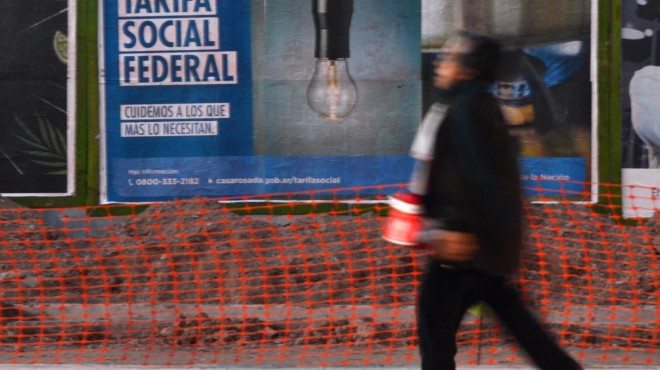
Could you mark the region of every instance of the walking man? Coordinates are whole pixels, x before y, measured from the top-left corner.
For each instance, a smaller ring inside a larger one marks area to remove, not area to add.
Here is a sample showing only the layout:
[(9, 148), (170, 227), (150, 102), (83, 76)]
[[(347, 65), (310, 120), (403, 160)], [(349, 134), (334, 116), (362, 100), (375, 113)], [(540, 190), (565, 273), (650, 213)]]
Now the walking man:
[(421, 233), (419, 242), (431, 248), (433, 257), (420, 288), (418, 302), (418, 333), (423, 370), (455, 370), (456, 333), (464, 313), (473, 304), (485, 301), (514, 335), (539, 368), (546, 370), (581, 370), (581, 366), (557, 345), (524, 306), (518, 293), (506, 281), (506, 277), (517, 270), (522, 242), (522, 218), (520, 181), (515, 143), (509, 135), (499, 107), (489, 90), (495, 78), (500, 51), (500, 45), (490, 37), (468, 31), (461, 31), (447, 41), (435, 65), (434, 86), (439, 89), (440, 97), (425, 119), (425, 126), (432, 111), (436, 126), (434, 130), (419, 130), (433, 133), (436, 137), (420, 141), (428, 144), (424, 147), (413, 146), (411, 154), (426, 163), (427, 172), (422, 178), (423, 184), (410, 187), (421, 189), (426, 214), (435, 226)]

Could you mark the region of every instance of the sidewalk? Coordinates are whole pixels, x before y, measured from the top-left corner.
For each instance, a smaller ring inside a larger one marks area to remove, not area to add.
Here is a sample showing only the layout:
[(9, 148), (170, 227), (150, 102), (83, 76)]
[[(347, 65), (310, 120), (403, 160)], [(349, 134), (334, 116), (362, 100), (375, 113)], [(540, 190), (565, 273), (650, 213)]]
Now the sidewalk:
[[(180, 314), (205, 314), (211, 318), (243, 318), (245, 335), (249, 335), (248, 323), (278, 323), (287, 328), (290, 335), (298, 333), (302, 335), (317, 327), (309, 323), (323, 323), (322, 318), (330, 318), (336, 321), (361, 322), (359, 318), (373, 318), (376, 322), (366, 322), (355, 330), (369, 334), (379, 324), (397, 322), (397, 333), (404, 323), (412, 323), (414, 319), (414, 306), (404, 306), (394, 309), (364, 305), (300, 308), (283, 305), (230, 305), (219, 307), (214, 305), (160, 304), (138, 304), (69, 304), (21, 308), (32, 313), (34, 322), (24, 319), (19, 323), (25, 327), (42, 328), (48, 338), (84, 328), (91, 332), (97, 325), (102, 333), (111, 333), (94, 343), (78, 344), (64, 340), (38, 343), (21, 340), (21, 348), (6, 345), (0, 348), (0, 370), (52, 369), (57, 370), (117, 370), (158, 369), (177, 370), (181, 369), (246, 370), (266, 368), (305, 370), (328, 370), (352, 368), (363, 370), (382, 369), (413, 370), (418, 363), (417, 347), (412, 343), (389, 343), (386, 339), (383, 347), (367, 340), (350, 344), (340, 341), (335, 343), (290, 345), (291, 341), (282, 342), (264, 337), (240, 342), (225, 342), (219, 340), (213, 344), (201, 345), (176, 343), (177, 335), (168, 341), (165, 333), (176, 334), (175, 323)], [(582, 345), (565, 348), (587, 369), (637, 369), (660, 370), (660, 354), (652, 348), (635, 348), (625, 344), (615, 345), (612, 338), (605, 349), (594, 342), (586, 347), (584, 341), (576, 341)], [(655, 307), (640, 307), (632, 316), (630, 310), (618, 309), (616, 318), (605, 316), (613, 307), (593, 307), (571, 306), (569, 315), (558, 308), (551, 310), (545, 319), (546, 323), (561, 328), (564, 321), (569, 319), (577, 325), (589, 325), (591, 338), (610, 335), (611, 327), (629, 325), (632, 319), (643, 325), (652, 324)], [(534, 369), (524, 366), (524, 353), (514, 349), (505, 341), (493, 342), (491, 338), (484, 337), (480, 348), (465, 344), (459, 350), (457, 364), (487, 364), (479, 366), (459, 366), (459, 370), (477, 370)], [(472, 318), (464, 329), (470, 332), (474, 331)], [(215, 335), (233, 335), (229, 331)], [(487, 318), (484, 323), (496, 324)], [(301, 327), (294, 330), (292, 322)], [(200, 326), (203, 333), (205, 325), (201, 322)]]
[[(416, 367), (397, 368), (379, 367), (347, 367), (343, 368), (331, 367), (323, 368), (319, 367), (309, 368), (266, 368), (268, 367), (256, 368), (228, 367), (215, 367), (211, 366), (207, 367), (164, 367), (142, 366), (134, 366), (130, 367), (109, 365), (108, 366), (96, 365), (4, 365), (0, 364), (0, 370), (41, 370), (45, 369), (60, 370), (261, 370), (265, 369), (274, 370), (370, 370), (420, 370)], [(457, 370), (536, 370), (536, 368), (529, 367), (496, 366), (485, 365), (481, 366), (471, 366), (457, 367)], [(653, 370), (660, 370), (660, 367), (625, 367), (616, 366), (612, 367), (588, 367), (583, 370), (611, 369), (614, 370), (634, 370), (638, 369)]]

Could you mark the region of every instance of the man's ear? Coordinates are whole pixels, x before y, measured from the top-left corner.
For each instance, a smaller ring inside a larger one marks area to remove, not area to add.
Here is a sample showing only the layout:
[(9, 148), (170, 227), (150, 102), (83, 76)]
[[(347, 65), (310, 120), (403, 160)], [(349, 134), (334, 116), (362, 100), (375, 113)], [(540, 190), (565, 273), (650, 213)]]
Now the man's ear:
[(463, 66), (459, 69), (457, 78), (463, 80), (471, 80), (476, 78), (479, 74), (479, 72), (475, 69)]

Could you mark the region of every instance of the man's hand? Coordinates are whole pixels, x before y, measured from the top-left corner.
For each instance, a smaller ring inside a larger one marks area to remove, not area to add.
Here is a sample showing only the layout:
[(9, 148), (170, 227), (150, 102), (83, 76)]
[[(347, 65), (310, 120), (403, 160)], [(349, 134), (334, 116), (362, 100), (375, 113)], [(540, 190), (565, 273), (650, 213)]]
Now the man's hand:
[(477, 253), (479, 248), (476, 236), (471, 233), (441, 230), (430, 230), (422, 233), (420, 241), (429, 246), (433, 257), (444, 261), (461, 263), (473, 260)]

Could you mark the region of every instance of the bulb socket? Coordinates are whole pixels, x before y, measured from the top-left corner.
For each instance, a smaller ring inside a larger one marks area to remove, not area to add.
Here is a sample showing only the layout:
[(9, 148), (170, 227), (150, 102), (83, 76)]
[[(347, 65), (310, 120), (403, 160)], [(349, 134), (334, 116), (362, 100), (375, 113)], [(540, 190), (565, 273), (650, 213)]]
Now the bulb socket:
[(353, 0), (312, 0), (312, 12), (316, 32), (315, 53), (315, 58), (320, 58), (334, 60), (346, 58), (350, 57), (349, 44), (349, 31), (351, 19), (353, 11)]

